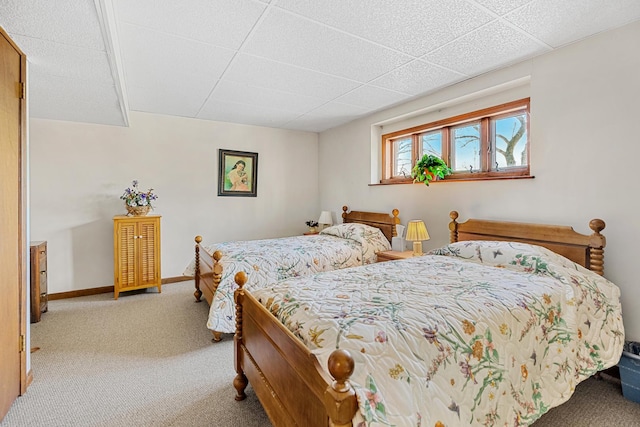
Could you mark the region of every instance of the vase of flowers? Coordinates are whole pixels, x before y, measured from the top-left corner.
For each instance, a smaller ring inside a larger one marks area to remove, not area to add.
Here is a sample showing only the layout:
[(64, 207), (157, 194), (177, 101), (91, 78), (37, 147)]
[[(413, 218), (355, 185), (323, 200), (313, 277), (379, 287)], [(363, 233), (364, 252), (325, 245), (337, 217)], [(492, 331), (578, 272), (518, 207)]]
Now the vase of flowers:
[(309, 232), (312, 233), (316, 232), (316, 227), (319, 225), (317, 221), (313, 220), (310, 220), (305, 222), (305, 223), (309, 228)]
[(153, 189), (152, 188), (144, 192), (140, 191), (138, 187), (138, 181), (133, 179), (132, 186), (126, 189), (120, 198), (125, 201), (125, 206), (129, 215), (138, 216), (142, 216), (147, 215), (150, 210), (153, 209), (152, 202), (157, 199), (157, 195), (153, 193)]

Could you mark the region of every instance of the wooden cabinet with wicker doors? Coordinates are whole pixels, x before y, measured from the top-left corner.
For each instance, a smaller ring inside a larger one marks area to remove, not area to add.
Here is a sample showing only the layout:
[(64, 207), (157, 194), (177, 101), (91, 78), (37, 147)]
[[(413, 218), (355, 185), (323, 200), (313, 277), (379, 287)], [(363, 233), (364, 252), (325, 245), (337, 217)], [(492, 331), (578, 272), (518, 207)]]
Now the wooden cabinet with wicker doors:
[(152, 287), (157, 287), (161, 293), (160, 242), (160, 216), (115, 216), (114, 221), (114, 299), (118, 298), (120, 292)]

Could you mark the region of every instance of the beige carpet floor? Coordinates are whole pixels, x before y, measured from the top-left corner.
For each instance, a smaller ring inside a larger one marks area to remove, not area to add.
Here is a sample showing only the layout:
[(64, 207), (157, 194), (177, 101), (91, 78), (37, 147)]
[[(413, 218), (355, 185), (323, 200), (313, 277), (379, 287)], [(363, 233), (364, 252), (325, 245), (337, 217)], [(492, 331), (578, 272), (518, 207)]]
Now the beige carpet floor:
[[(17, 399), (0, 427), (71, 426), (174, 426), (267, 427), (271, 425), (251, 388), (247, 389), (248, 398), (242, 402), (235, 402), (232, 381), (234, 376), (232, 339), (227, 335), (222, 343), (211, 344), (211, 335), (205, 325), (208, 311), (206, 303), (194, 304), (193, 281), (166, 285), (160, 295), (155, 291), (125, 293), (116, 301), (108, 294), (49, 302), (49, 312), (43, 314), (41, 322), (31, 325), (31, 345), (40, 349), (32, 353), (31, 363), (34, 380), (25, 395)], [(534, 424), (535, 427), (640, 426), (640, 405), (623, 399), (619, 383), (590, 379), (580, 385), (569, 402), (553, 409)]]

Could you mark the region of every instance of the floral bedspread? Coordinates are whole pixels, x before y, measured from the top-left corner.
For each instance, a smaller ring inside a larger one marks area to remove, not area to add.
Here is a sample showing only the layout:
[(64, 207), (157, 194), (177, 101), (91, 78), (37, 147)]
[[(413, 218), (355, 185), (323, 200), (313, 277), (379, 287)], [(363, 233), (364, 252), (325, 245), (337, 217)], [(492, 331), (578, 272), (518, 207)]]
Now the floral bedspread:
[[(223, 267), (223, 277), (211, 304), (207, 325), (209, 329), (225, 333), (235, 333), (235, 306), (233, 294), (237, 286), (233, 278), (237, 272), (244, 271), (249, 276), (245, 288), (251, 291), (276, 282), (280, 280), (376, 262), (376, 252), (390, 250), (390, 243), (379, 229), (361, 224), (352, 224), (341, 224), (324, 229), (319, 235), (309, 236), (299, 236), (271, 239), (227, 242), (206, 246), (204, 249), (211, 254), (217, 250), (221, 251), (223, 255), (220, 262)], [(194, 275), (195, 259), (185, 268), (184, 275)]]
[(569, 399), (577, 384), (596, 372), (616, 364), (621, 356), (624, 339), (618, 288), (606, 279), (544, 248), (518, 243), (472, 241), (448, 245), (425, 256), (320, 274), (283, 282), (253, 294), (316, 354), (322, 366), (326, 367), (329, 355), (336, 348), (348, 349), (355, 360), (356, 369), (351, 379), (358, 396), (360, 409), (355, 426), (457, 426), (461, 425), (528, 426), (550, 409)]

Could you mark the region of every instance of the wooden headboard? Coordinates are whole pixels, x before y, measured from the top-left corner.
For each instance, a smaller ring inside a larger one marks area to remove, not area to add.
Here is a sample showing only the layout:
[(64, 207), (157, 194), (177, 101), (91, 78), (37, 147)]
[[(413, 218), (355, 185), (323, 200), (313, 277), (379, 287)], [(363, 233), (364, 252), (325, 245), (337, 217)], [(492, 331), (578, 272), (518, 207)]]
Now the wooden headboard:
[(399, 213), (399, 209), (393, 209), (391, 214), (357, 211), (348, 212), (348, 207), (343, 205), (342, 212), (343, 223), (360, 223), (379, 228), (391, 243), (392, 237), (397, 236), (396, 225), (400, 224)]
[(460, 241), (477, 240), (489, 240), (512, 241), (528, 243), (545, 247), (591, 270), (600, 275), (604, 275), (604, 248), (606, 244), (606, 238), (600, 233), (605, 227), (605, 222), (600, 219), (590, 220), (589, 227), (595, 232), (590, 235), (584, 235), (577, 232), (571, 227), (565, 226), (470, 219), (462, 223), (458, 223), (457, 219), (459, 215), (457, 211), (450, 211), (451, 221), (449, 225), (451, 243)]

